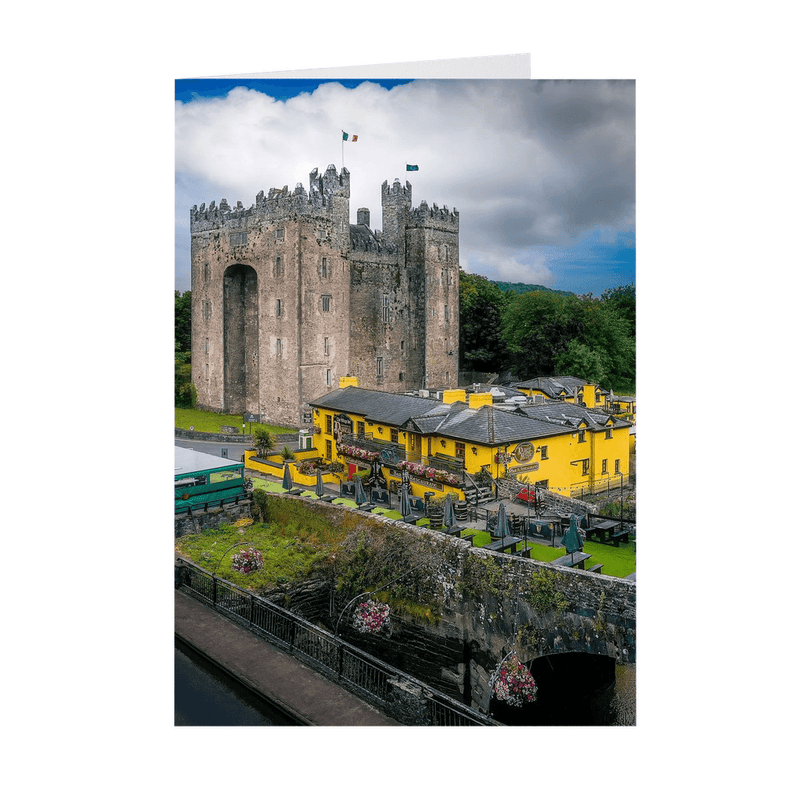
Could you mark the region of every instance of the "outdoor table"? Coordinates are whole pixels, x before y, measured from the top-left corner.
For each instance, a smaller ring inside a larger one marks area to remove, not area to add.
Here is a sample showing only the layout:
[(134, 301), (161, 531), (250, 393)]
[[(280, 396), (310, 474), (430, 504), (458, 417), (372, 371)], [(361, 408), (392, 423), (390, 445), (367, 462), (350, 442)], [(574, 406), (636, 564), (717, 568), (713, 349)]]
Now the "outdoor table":
[(446, 533), (452, 535), (459, 535), (460, 537), (460, 532), (466, 529), (466, 526), (453, 525), (445, 530)]
[(582, 552), (578, 552), (571, 554), (567, 554), (549, 563), (552, 565), (565, 566), (577, 569), (585, 569), (585, 564), (584, 562), (591, 558), (591, 554)]
[(402, 518), (403, 522), (411, 524), (417, 524), (419, 520), (424, 518), (420, 515), (412, 513), (412, 514)]
[(512, 553), (515, 552), (517, 544), (524, 540), (521, 538), (510, 536), (508, 536), (501, 539), (497, 540), (485, 545), (483, 549), (489, 549), (489, 550), (502, 552), (510, 548)]
[(371, 503), (365, 503), (358, 506), (356, 507), (360, 510), (370, 512), (376, 507), (376, 505)]

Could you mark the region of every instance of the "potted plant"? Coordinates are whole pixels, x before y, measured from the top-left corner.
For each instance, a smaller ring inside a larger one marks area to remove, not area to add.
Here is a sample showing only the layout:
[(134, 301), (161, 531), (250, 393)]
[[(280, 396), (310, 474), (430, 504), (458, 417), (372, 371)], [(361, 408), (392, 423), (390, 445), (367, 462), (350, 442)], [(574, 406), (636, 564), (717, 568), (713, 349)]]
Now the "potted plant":
[(280, 452), (281, 456), (285, 462), (290, 461), (294, 461), (294, 452), (286, 444)]

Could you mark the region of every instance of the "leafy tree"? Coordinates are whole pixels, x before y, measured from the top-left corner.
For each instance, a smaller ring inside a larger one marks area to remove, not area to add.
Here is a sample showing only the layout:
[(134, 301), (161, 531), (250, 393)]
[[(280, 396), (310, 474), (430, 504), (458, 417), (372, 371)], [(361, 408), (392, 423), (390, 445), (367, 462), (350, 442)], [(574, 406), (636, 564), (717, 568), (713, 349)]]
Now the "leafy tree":
[(274, 434), (266, 428), (258, 425), (253, 432), (253, 438), (259, 457), (263, 458), (274, 449), (276, 442)]
[(460, 366), (462, 370), (491, 371), (501, 372), (508, 360), (508, 354), (502, 330), (502, 314), (512, 294), (504, 292), (483, 276), (470, 274), (460, 271)]
[(191, 291), (181, 293), (175, 290), (175, 346), (176, 352), (180, 352), (191, 353)]
[(608, 304), (608, 307), (615, 309), (621, 317), (629, 322), (631, 327), (631, 334), (635, 339), (636, 331), (636, 301), (635, 286), (631, 284), (607, 290), (601, 296), (601, 300)]

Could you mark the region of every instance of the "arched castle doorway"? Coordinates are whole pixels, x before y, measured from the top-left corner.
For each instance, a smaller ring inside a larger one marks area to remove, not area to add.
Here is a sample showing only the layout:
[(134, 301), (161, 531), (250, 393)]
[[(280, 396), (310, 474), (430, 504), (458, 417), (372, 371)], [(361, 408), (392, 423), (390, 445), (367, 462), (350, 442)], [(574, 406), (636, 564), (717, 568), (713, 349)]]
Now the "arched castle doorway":
[(227, 268), (224, 274), (223, 291), (224, 401), (226, 412), (235, 414), (258, 411), (259, 356), (258, 351), (258, 307), (257, 274), (251, 266), (236, 264)]

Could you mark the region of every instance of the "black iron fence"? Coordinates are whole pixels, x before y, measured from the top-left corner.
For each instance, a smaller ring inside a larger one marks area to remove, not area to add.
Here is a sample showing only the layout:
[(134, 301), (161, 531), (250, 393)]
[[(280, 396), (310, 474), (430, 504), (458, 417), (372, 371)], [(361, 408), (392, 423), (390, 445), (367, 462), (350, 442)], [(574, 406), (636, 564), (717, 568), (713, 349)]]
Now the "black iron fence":
[(495, 721), (370, 655), (308, 621), (182, 559), (178, 559), (176, 567), (176, 587), (208, 604), (234, 621), (247, 627), (317, 671), (406, 724), (449, 726), (476, 726), (499, 725)]

